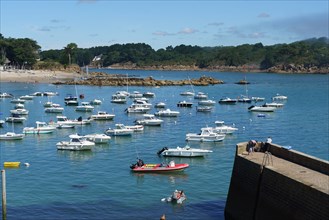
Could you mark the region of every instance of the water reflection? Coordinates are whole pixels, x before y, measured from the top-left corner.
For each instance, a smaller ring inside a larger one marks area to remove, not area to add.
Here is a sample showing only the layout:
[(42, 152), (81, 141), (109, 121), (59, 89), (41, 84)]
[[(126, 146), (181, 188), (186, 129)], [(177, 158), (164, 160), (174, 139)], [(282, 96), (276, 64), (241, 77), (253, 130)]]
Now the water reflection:
[(150, 176), (154, 178), (157, 178), (161, 180), (163, 179), (167, 179), (168, 183), (171, 184), (175, 184), (177, 180), (187, 180), (188, 178), (188, 174), (183, 171), (173, 172), (155, 173), (136, 173), (132, 171), (131, 172), (131, 176), (135, 176), (136, 178), (137, 183), (142, 185), (144, 183), (145, 179), (145, 178)]
[(93, 151), (75, 151), (61, 150), (57, 150), (57, 155), (61, 157), (67, 158), (71, 160), (78, 161), (88, 160), (95, 156), (95, 155)]

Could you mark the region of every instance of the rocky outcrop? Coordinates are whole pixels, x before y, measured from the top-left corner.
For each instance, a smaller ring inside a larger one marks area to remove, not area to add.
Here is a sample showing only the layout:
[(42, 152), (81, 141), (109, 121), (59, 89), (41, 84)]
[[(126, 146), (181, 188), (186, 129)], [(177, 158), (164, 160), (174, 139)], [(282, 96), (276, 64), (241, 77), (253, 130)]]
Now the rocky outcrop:
[(314, 66), (305, 67), (304, 65), (286, 64), (287, 65), (281, 64), (283, 65), (277, 65), (266, 70), (268, 71), (265, 72), (278, 73), (316, 73), (325, 74), (329, 73), (329, 67), (325, 67), (321, 68)]
[(131, 86), (178, 86), (189, 85), (191, 84), (195, 86), (205, 86), (217, 84), (221, 84), (225, 83), (221, 80), (206, 76), (203, 76), (198, 79), (184, 80), (157, 80), (151, 77), (144, 78), (132, 77), (127, 78), (125, 75), (115, 75), (111, 74), (111, 75), (104, 73), (92, 73), (90, 78), (81, 79), (76, 81), (73, 80), (64, 82), (57, 82), (53, 84), (83, 85), (106, 86), (126, 86), (127, 84)]

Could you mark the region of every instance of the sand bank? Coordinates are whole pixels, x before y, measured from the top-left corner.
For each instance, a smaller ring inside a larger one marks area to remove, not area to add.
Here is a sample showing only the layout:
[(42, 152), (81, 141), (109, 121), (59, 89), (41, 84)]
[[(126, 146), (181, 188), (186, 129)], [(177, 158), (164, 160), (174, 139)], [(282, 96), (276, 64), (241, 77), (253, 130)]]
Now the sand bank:
[(3, 82), (16, 82), (37, 83), (48, 83), (63, 82), (77, 78), (81, 77), (81, 75), (77, 73), (69, 72), (58, 71), (42, 70), (0, 70), (0, 81)]

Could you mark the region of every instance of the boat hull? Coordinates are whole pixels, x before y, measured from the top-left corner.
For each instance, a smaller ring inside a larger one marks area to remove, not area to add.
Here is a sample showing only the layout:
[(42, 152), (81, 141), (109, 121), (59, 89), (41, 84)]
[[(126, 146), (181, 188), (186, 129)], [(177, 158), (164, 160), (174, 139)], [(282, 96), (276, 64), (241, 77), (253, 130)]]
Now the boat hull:
[(131, 170), (134, 172), (152, 173), (162, 173), (173, 172), (182, 171), (190, 166), (188, 165), (190, 164), (176, 164), (173, 166), (167, 165), (169, 166), (163, 166), (160, 164), (146, 164), (140, 167), (136, 167)]
[(170, 149), (163, 152), (162, 153), (163, 156), (174, 157), (203, 157), (213, 151), (203, 150), (194, 151), (192, 150), (170, 150)]

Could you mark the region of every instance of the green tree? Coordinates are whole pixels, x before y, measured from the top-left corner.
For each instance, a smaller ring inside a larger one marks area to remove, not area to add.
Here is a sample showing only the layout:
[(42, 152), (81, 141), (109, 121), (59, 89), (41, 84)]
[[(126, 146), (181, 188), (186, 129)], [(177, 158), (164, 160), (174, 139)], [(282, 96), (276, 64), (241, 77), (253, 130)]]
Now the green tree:
[(71, 65), (72, 63), (72, 56), (75, 51), (77, 48), (78, 47), (77, 44), (73, 43), (69, 43), (65, 48), (64, 46), (64, 52), (68, 57), (68, 64)]

